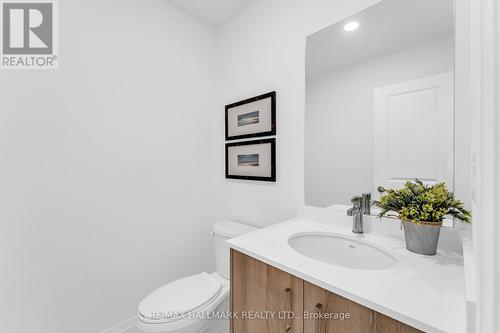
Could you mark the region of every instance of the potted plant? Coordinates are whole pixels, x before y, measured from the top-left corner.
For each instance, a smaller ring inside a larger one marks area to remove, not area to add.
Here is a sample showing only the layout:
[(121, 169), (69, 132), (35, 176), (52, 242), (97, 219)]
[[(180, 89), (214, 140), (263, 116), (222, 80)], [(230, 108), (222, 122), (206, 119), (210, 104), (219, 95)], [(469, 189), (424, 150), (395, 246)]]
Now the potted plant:
[(406, 246), (408, 250), (419, 254), (428, 255), (432, 255), (436, 254), (437, 246), (441, 227), (445, 216), (452, 216), (469, 224), (471, 220), (471, 212), (465, 209), (462, 202), (454, 199), (454, 194), (448, 191), (446, 186), (443, 182), (433, 185), (426, 185), (421, 181), (417, 179), (415, 181), (406, 183), (404, 187), (398, 190), (380, 188), (379, 186), (378, 190), (381, 194), (381, 199), (373, 203), (381, 209), (379, 217), (397, 218), (402, 222), (405, 234)]

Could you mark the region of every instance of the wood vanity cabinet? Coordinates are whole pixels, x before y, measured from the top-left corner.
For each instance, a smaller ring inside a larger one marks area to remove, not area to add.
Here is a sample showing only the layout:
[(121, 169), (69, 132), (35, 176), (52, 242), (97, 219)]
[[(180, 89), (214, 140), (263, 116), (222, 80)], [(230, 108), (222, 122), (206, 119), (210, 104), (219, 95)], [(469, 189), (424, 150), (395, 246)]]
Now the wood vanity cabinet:
[(398, 321), (382, 314), (374, 311), (374, 322), (375, 324), (373, 332), (378, 333), (425, 333), (405, 324)]
[[(420, 333), (421, 331), (407, 325), (345, 298), (335, 294), (308, 282), (304, 281), (304, 314), (309, 313), (315, 313), (318, 315), (338, 314), (336, 318), (327, 319), (319, 316), (318, 319), (304, 319), (304, 333), (408, 333)], [(348, 313), (349, 315), (348, 320), (344, 315)]]
[[(421, 331), (319, 287), (237, 251), (231, 249), (231, 288), (230, 305), (233, 316), (231, 323), (231, 333), (380, 333), (421, 333)], [(290, 318), (292, 312), (295, 318)]]
[(303, 280), (236, 251), (231, 250), (231, 274), (230, 278), (231, 288), (230, 306), (233, 316), (231, 323), (231, 332), (246, 333), (282, 333), (286, 332), (295, 333), (303, 333), (302, 319), (291, 318), (290, 313), (301, 314), (303, 307)]
[[(361, 332), (372, 332), (374, 325), (374, 314), (372, 310), (310, 283), (304, 281), (304, 333), (319, 333), (348, 332), (356, 333)], [(338, 314), (337, 318), (325, 318), (331, 314)], [(308, 319), (305, 315), (312, 314), (318, 316)], [(349, 317), (344, 317), (348, 314)]]

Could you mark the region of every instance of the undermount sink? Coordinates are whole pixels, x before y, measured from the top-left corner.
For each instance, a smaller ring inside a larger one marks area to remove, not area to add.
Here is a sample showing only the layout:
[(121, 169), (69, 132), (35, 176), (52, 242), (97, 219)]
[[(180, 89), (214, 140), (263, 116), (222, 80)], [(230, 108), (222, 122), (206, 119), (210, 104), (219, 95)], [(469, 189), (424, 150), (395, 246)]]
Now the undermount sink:
[(323, 263), (354, 269), (367, 270), (380, 270), (392, 268), (398, 264), (398, 261), (391, 255), (379, 247), (354, 239), (350, 237), (338, 234), (306, 233), (308, 234), (301, 234), (293, 235), (287, 240), (292, 249), (305, 256)]

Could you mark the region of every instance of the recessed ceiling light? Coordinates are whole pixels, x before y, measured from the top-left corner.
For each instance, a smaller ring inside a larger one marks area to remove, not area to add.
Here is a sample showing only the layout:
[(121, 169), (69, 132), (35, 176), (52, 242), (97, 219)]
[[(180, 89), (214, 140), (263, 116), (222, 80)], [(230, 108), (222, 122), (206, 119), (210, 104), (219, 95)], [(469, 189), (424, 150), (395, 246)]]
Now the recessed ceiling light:
[(346, 23), (344, 26), (344, 30), (347, 31), (354, 31), (358, 29), (359, 27), (359, 22), (355, 21), (353, 21)]

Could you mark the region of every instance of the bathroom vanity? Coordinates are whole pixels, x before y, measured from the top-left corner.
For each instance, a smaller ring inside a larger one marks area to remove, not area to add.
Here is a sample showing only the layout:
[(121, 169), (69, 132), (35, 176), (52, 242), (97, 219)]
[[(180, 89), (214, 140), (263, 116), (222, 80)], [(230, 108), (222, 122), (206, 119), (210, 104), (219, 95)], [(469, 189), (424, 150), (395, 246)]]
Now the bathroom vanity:
[(371, 332), (383, 333), (394, 332), (416, 333), (421, 331), (364, 306), (329, 291), (242, 253), (232, 249), (231, 254), (231, 288), (233, 292), (231, 298), (231, 308), (233, 312), (240, 314), (248, 312), (244, 318), (233, 319), (231, 329), (233, 333), (242, 332), (301, 332), (308, 333), (331, 332), (350, 332), (354, 333)]
[[(310, 333), (343, 332), (399, 332), (466, 333), (463, 259), (461, 253), (451, 250), (456, 244), (445, 244), (457, 235), (453, 229), (444, 231), (443, 243), (436, 256), (423, 256), (406, 251), (399, 225), (394, 221), (381, 221), (374, 218), (367, 218), (365, 235), (357, 235), (351, 232), (352, 220), (340, 211), (324, 211), (315, 216), (308, 214), (244, 235), (228, 241), (231, 248), (231, 310), (235, 313), (231, 326), (231, 333), (300, 332)], [(317, 239), (314, 246), (306, 240)]]

